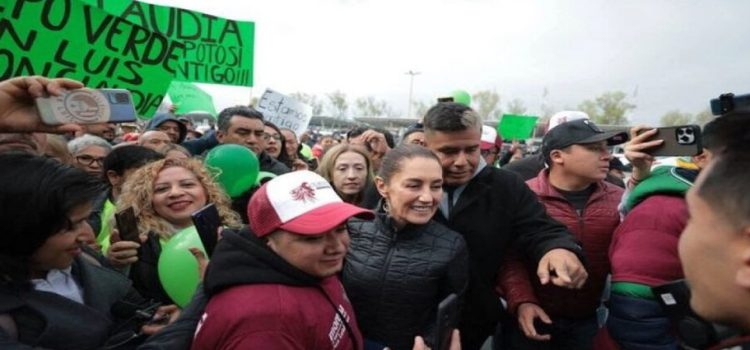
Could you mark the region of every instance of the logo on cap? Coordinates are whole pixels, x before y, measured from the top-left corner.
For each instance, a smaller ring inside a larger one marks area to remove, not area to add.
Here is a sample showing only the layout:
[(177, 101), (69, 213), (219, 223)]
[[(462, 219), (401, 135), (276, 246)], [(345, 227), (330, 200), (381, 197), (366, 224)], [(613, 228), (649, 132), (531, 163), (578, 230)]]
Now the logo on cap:
[(290, 193), (292, 195), (292, 199), (296, 201), (301, 201), (305, 203), (309, 202), (316, 202), (315, 193), (315, 189), (310, 186), (307, 182), (303, 182), (300, 186), (292, 190)]

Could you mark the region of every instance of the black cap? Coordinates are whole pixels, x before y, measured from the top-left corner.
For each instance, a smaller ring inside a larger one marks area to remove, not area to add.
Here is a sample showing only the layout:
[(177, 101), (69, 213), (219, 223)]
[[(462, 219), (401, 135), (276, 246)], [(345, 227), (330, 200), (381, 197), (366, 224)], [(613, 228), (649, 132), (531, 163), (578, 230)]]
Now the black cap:
[(552, 150), (564, 148), (576, 144), (585, 144), (594, 143), (606, 140), (608, 145), (616, 145), (628, 141), (628, 134), (624, 131), (617, 131), (605, 132), (589, 119), (580, 119), (563, 123), (558, 125), (554, 128), (547, 132), (542, 141), (542, 152), (546, 158)]

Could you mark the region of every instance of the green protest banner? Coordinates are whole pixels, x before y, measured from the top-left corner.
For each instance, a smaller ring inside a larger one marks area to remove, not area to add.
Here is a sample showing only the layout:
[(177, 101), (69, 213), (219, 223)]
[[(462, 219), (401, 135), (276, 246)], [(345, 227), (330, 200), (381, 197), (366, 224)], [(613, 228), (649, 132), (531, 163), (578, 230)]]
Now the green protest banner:
[(82, 0), (116, 16), (182, 43), (185, 47), (185, 55), (181, 58), (175, 74), (175, 80), (194, 82), (241, 86), (253, 86), (253, 65), (255, 24), (251, 22), (237, 21), (179, 8), (156, 5), (130, 0)]
[(48, 77), (64, 77), (79, 80), (90, 88), (123, 88), (131, 91), (134, 104), (139, 115), (147, 118), (153, 116), (162, 100), (172, 79), (179, 57), (184, 56), (184, 48), (182, 44), (116, 17), (76, 0), (7, 1), (0, 0), (0, 80), (23, 75), (40, 75)]
[(538, 118), (535, 116), (528, 116), (504, 114), (497, 126), (497, 132), (501, 135), (504, 140), (524, 140), (532, 137)]
[(168, 94), (171, 100), (177, 107), (177, 109), (175, 113), (179, 115), (194, 112), (205, 112), (211, 114), (212, 116), (216, 116), (216, 112), (212, 97), (207, 93), (195, 85), (196, 84), (174, 81), (173, 81), (169, 87)]

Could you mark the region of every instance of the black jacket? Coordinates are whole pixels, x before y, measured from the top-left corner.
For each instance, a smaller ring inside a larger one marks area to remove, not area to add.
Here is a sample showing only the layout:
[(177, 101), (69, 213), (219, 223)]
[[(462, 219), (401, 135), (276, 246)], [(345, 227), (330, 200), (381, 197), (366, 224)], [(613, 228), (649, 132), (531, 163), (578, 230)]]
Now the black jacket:
[(525, 181), (535, 178), (541, 170), (545, 168), (545, 163), (543, 155), (541, 153), (537, 153), (509, 163), (502, 166), (502, 169), (516, 173)]
[(276, 175), (282, 175), (291, 171), (287, 166), (269, 155), (264, 150), (259, 157), (259, 161), (260, 171), (270, 172)]
[(161, 252), (161, 247), (158, 235), (154, 233), (149, 233), (148, 238), (138, 249), (138, 261), (130, 266), (129, 276), (133, 283), (134, 288), (142, 295), (147, 298), (156, 300), (166, 305), (174, 303), (162, 286), (158, 273), (158, 263)]
[(237, 233), (229, 230), (224, 230), (212, 256), (212, 260), (207, 269), (204, 279), (204, 291), (209, 298), (225, 289), (236, 285), (251, 284), (279, 284), (297, 286), (316, 286), (320, 280), (292, 266), (267, 247), (265, 243), (256, 236), (246, 228)]
[(415, 335), (425, 335), (432, 340), (438, 303), (450, 293), (462, 294), (468, 280), (468, 257), (465, 243), (461, 235), (434, 221), (419, 226), (409, 225), (398, 231), (393, 228), (392, 220), (381, 212), (374, 221), (350, 220), (348, 226), (351, 237), (351, 247), (344, 266), (342, 280), (356, 312), (358, 322), (365, 338), (395, 349), (412, 349)]
[(469, 267), (470, 277), (462, 317), (461, 336), (464, 349), (470, 350), (479, 348), (484, 340), (492, 333), (501, 314), (501, 307), (498, 296), (494, 292), (495, 279), (506, 251), (513, 244), (523, 250), (524, 255), (536, 263), (551, 249), (564, 248), (574, 252), (583, 261), (582, 250), (575, 238), (566, 230), (565, 226), (550, 218), (536, 196), (518, 176), (507, 171), (487, 166), (469, 181), (447, 219), (439, 210), (434, 219), (463, 234), (469, 250)]
[[(0, 327), (0, 349), (98, 349), (102, 349), (114, 332), (125, 336), (141, 325), (128, 322), (135, 310), (147, 308), (148, 303), (130, 287), (130, 281), (119, 273), (93, 264), (79, 257), (74, 261), (71, 272), (73, 277), (81, 288), (83, 295), (84, 305), (55, 294), (31, 289), (20, 291), (0, 285), (0, 314), (10, 314), (14, 319), (18, 332), (18, 340), (13, 340)], [(121, 307), (112, 307), (124, 303)], [(134, 345), (129, 341), (130, 349)]]

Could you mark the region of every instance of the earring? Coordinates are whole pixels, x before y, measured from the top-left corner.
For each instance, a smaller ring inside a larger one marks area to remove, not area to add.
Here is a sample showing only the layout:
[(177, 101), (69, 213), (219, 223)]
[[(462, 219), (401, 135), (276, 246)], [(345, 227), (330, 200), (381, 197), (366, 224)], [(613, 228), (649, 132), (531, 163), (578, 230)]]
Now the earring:
[(385, 199), (383, 204), (382, 207), (384, 212), (390, 214), (390, 207), (389, 203), (387, 199)]

